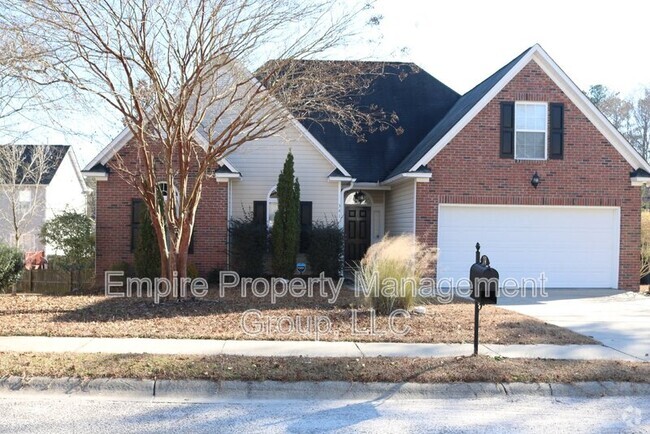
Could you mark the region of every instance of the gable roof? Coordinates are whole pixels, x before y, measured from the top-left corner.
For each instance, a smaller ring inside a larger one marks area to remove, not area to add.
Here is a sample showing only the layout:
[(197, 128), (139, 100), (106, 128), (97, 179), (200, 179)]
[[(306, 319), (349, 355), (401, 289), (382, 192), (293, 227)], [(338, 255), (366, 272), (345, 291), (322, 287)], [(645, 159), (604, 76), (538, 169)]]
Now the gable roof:
[(605, 117), (542, 48), (538, 43), (522, 53), (494, 74), (464, 95), (454, 106), (441, 122), (433, 128), (420, 144), (416, 146), (411, 154), (391, 172), (387, 180), (397, 176), (402, 173), (411, 172), (426, 164), (451, 141), (454, 136), (477, 115), (530, 61), (535, 61), (541, 68), (586, 116), (634, 169), (640, 168), (650, 173), (650, 165)]
[[(27, 164), (31, 163), (33, 156), (34, 149), (37, 147), (42, 147), (46, 148), (47, 157), (50, 161), (45, 168), (45, 172), (40, 175), (39, 185), (48, 185), (52, 180), (66, 155), (70, 149), (70, 145), (0, 145), (1, 146), (13, 147), (16, 151), (20, 153), (21, 159)], [(17, 172), (15, 182), (25, 184), (35, 184), (37, 179), (23, 179), (23, 175)]]
[[(357, 107), (379, 107), (389, 116), (396, 114), (398, 118), (397, 126), (404, 131), (400, 134), (391, 128), (382, 131), (362, 131), (366, 142), (361, 142), (332, 123), (307, 120), (300, 121), (307, 130), (346, 170), (349, 174), (359, 182), (377, 182), (383, 180), (399, 162), (403, 160), (422, 139), (431, 128), (441, 120), (458, 99), (460, 95), (413, 63), (346, 61), (301, 60), (300, 62), (327, 62), (329, 68), (336, 70), (354, 62), (354, 69), (374, 78), (368, 92), (358, 95), (348, 96)], [(377, 64), (382, 64), (386, 74), (377, 76)], [(309, 117), (314, 119), (323, 118), (319, 113), (312, 113)]]
[(482, 82), (463, 95), (451, 108), (444, 117), (414, 148), (401, 163), (396, 166), (386, 178), (389, 179), (402, 173), (417, 171), (416, 166), (422, 166), (427, 163), (417, 165), (418, 161), (452, 128), (513, 68), (530, 49), (530, 47)]

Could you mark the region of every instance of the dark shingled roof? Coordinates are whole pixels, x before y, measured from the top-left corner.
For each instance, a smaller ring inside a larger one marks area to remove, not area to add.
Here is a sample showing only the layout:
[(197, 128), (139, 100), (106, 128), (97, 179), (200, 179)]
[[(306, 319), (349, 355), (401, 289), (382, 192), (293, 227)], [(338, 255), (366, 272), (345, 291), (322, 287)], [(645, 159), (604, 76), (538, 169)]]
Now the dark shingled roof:
[[(32, 161), (33, 151), (35, 147), (44, 147), (48, 148), (46, 157), (50, 159), (50, 163), (47, 166), (47, 170), (41, 175), (40, 184), (42, 185), (46, 185), (50, 183), (69, 149), (69, 145), (0, 145), (1, 146), (11, 146), (21, 151), (22, 160), (28, 163)], [(23, 178), (22, 174), (17, 174), (17, 178), (16, 182), (26, 184), (34, 183), (35, 180), (21, 179)]]
[(107, 174), (110, 173), (110, 169), (107, 166), (100, 163), (96, 163), (91, 169), (83, 171), (83, 173), (103, 173)]
[(638, 168), (636, 169), (630, 173), (630, 177), (633, 178), (637, 177), (642, 178), (650, 178), (650, 173), (641, 168)]
[[(301, 122), (305, 127), (350, 174), (360, 182), (375, 182), (383, 180), (399, 162), (405, 158), (433, 126), (438, 123), (458, 99), (460, 95), (412, 63), (384, 63), (386, 74), (375, 79), (369, 91), (360, 96), (353, 96), (360, 107), (377, 106), (389, 115), (394, 112), (399, 118), (397, 126), (403, 128), (404, 132), (398, 135), (393, 128), (382, 131), (364, 132), (366, 142), (360, 142), (354, 137), (347, 134), (338, 127), (330, 123), (317, 123), (307, 120)], [(375, 74), (377, 62), (360, 62), (354, 61), (355, 65), (367, 66), (369, 73)], [(327, 61), (345, 67), (346, 61)]]
[(386, 178), (389, 178), (407, 172), (453, 127), (503, 78), (532, 47), (526, 50), (492, 75), (462, 96), (453, 106), (444, 117), (408, 155), (400, 164), (396, 166)]

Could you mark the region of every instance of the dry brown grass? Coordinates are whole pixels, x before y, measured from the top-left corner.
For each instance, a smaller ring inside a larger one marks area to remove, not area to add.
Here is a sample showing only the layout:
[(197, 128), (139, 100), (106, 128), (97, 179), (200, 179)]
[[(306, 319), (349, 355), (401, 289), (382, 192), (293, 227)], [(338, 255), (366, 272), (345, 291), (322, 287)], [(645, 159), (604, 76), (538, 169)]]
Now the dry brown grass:
[(298, 357), (187, 356), (22, 353), (0, 353), (0, 376), (14, 375), (27, 378), (36, 376), (92, 378), (191, 379), (261, 381), (267, 380), (288, 381), (418, 382), (425, 383), (470, 382), (555, 382), (565, 383), (585, 381), (605, 381), (650, 382), (650, 363), (613, 361), (581, 361), (526, 359), (499, 359), (486, 356), (446, 358), (310, 358)]
[[(323, 316), (331, 322), (331, 332), (319, 335), (321, 340), (332, 341), (349, 340), (369, 342), (376, 341), (450, 343), (473, 342), (473, 304), (462, 302), (428, 305), (426, 315), (398, 319), (394, 322), (400, 329), (407, 325), (411, 330), (405, 335), (391, 333), (388, 326), (388, 318), (377, 316), (375, 320), (376, 334), (353, 333), (353, 306), (359, 306), (359, 301), (352, 292), (345, 292), (333, 306), (321, 297), (305, 299), (283, 298), (275, 305), (271, 305), (268, 299), (244, 298), (233, 292), (218, 300), (213, 298), (200, 301), (170, 302), (156, 305), (149, 299), (108, 298), (101, 296), (0, 296), (0, 335), (6, 335), (178, 338), (222, 339), (313, 340), (315, 333), (299, 333), (279, 334), (272, 328), (256, 335), (247, 335), (241, 327), (242, 314), (248, 309), (258, 309), (263, 312), (263, 319), (285, 317), (298, 318), (305, 325), (308, 317)], [(481, 312), (481, 341), (487, 343), (516, 344), (584, 344), (595, 343), (592, 339), (521, 314), (487, 305)], [(371, 311), (363, 306), (357, 310), (357, 330), (364, 331), (368, 329), (372, 319)]]

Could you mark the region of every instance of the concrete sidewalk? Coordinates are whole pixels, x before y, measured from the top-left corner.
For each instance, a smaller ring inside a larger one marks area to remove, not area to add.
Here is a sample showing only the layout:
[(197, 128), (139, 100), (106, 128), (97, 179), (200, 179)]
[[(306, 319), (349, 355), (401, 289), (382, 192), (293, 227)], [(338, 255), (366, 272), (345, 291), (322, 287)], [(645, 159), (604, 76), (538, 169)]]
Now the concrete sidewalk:
[[(320, 357), (451, 357), (472, 355), (473, 344), (378, 343), (344, 342), (223, 340), (123, 338), (10, 336), (0, 338), (0, 352), (52, 352), (130, 354), (231, 355), (284, 357), (289, 356)], [(638, 361), (643, 360), (602, 345), (512, 345), (484, 344), (478, 349), (481, 354), (514, 358), (567, 359), (579, 360), (615, 360)]]

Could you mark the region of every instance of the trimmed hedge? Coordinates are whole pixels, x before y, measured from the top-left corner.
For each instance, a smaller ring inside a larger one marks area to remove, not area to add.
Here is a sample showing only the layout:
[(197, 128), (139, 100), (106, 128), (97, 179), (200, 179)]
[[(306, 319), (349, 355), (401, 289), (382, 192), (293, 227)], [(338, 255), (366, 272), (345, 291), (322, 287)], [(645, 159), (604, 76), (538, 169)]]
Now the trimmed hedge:
[(267, 231), (265, 226), (254, 221), (252, 214), (246, 214), (244, 218), (231, 220), (229, 231), (230, 241), (230, 250), (231, 268), (242, 276), (251, 277), (257, 277), (263, 275), (264, 271), (264, 257), (267, 247)]
[(319, 221), (314, 223), (310, 232), (310, 246), (307, 252), (307, 257), (312, 275), (318, 275), (322, 272), (328, 277), (338, 277), (343, 266), (344, 256), (343, 246), (344, 244), (344, 232), (336, 222), (323, 222)]

